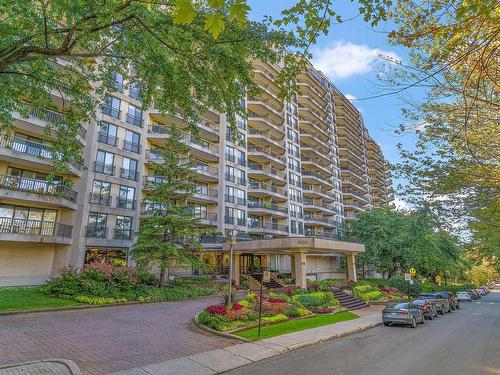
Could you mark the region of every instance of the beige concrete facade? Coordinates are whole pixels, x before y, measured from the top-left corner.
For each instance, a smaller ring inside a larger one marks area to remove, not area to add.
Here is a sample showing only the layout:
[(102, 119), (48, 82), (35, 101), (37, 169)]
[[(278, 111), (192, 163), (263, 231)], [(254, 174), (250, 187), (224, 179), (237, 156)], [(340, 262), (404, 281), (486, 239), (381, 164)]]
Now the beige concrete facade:
[[(208, 111), (200, 115), (199, 136), (190, 135), (188, 123), (174, 114), (166, 115), (154, 109), (142, 110), (137, 86), (116, 76), (115, 91), (109, 94), (95, 121), (81, 126), (78, 136), (84, 155), (84, 166), (71, 166), (68, 174), (58, 176), (53, 183), (46, 182), (45, 177), (50, 172), (52, 156), (42, 135), (48, 119), (64, 120), (62, 112), (31, 109), (27, 117), (16, 114), (12, 133), (0, 135), (0, 285), (40, 284), (66, 265), (81, 265), (93, 259), (107, 259), (125, 265), (142, 215), (140, 202), (147, 197), (148, 185), (160, 181), (154, 176), (152, 165), (163, 162), (157, 150), (168, 136), (169, 127), (174, 121), (181, 129), (197, 174), (198, 191), (189, 201), (195, 214), (201, 218), (201, 224), (226, 234), (233, 232), (240, 238), (259, 240), (294, 237), (336, 239), (342, 221), (356, 212), (352, 204), (363, 205), (364, 210), (381, 201), (378, 195), (371, 195), (369, 175), (377, 176), (369, 168), (377, 166), (376, 162), (369, 163), (366, 149), (367, 135), (358, 112), (340, 93), (326, 77), (311, 65), (298, 78), (299, 92), (286, 102), (279, 99), (279, 88), (274, 81), (282, 68), (278, 65), (257, 62), (253, 65), (255, 82), (263, 89), (259, 96), (246, 99), (247, 119), (237, 118), (238, 142), (232, 135), (224, 114)], [(339, 251), (333, 249), (327, 254), (306, 253), (306, 268), (298, 270), (301, 279), (332, 277), (339, 274)], [(298, 264), (293, 254), (274, 254), (270, 252), (259, 260), (275, 269), (289, 271)], [(221, 259), (222, 247), (215, 241), (204, 239), (206, 249)], [(192, 272), (190, 267), (178, 267), (181, 273)], [(54, 94), (55, 105), (62, 101)], [(242, 270), (247, 266), (237, 263)], [(68, 62), (57, 60), (62, 65)]]

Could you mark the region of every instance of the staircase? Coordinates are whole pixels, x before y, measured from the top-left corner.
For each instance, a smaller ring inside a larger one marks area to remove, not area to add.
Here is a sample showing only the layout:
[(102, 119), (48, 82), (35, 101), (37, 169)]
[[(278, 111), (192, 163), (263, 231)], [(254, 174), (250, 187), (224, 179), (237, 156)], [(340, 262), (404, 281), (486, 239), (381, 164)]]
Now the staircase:
[(340, 302), (341, 306), (348, 309), (349, 310), (356, 310), (370, 306), (367, 303), (344, 292), (339, 288), (334, 287), (330, 287), (330, 289), (334, 295), (336, 299)]
[[(248, 275), (249, 287), (250, 290), (260, 290), (260, 283), (263, 275), (257, 274), (254, 275)], [(284, 284), (279, 279), (275, 278), (272, 277), (270, 281), (268, 282), (264, 282), (263, 284), (263, 288), (264, 290), (284, 288)]]

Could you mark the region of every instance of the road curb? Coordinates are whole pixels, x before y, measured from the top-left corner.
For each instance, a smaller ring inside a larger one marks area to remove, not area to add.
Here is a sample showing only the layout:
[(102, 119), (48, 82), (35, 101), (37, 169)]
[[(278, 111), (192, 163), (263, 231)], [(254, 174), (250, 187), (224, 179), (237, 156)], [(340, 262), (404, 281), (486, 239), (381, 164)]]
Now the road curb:
[(72, 375), (82, 375), (81, 371), (77, 365), (73, 361), (65, 359), (53, 358), (55, 359), (46, 359), (34, 361), (24, 362), (15, 364), (7, 365), (0, 365), (0, 369), (15, 369), (19, 367), (31, 365), (35, 365), (39, 363), (59, 363), (64, 365)]

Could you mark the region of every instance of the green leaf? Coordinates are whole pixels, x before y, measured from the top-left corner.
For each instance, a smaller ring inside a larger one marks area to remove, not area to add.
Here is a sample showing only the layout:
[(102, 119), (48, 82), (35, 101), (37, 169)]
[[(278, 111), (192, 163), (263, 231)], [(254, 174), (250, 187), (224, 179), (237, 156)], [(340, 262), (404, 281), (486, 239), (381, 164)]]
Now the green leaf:
[(206, 16), (204, 28), (207, 31), (211, 33), (214, 38), (218, 38), (218, 37), (224, 29), (225, 25), (225, 19), (223, 14), (215, 13), (208, 13)]
[(175, 3), (174, 16), (173, 20), (175, 24), (191, 24), (195, 16), (195, 10), (191, 1), (189, 0), (176, 0)]
[(246, 4), (244, 0), (238, 0), (236, 3), (232, 4), (228, 7), (229, 9), (229, 18), (230, 22), (236, 21), (241, 24), (243, 24), (247, 22), (248, 12), (249, 12), (251, 8)]
[(208, 0), (208, 5), (216, 9), (219, 9), (223, 7), (225, 3), (225, 0)]

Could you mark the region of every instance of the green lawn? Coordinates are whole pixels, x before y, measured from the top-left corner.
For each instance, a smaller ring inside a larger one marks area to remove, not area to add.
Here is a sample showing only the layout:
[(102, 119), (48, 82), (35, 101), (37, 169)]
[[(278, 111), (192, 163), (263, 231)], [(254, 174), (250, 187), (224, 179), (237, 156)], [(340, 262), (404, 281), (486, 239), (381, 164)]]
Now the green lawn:
[(74, 301), (47, 296), (40, 291), (39, 288), (33, 287), (25, 288), (0, 288), (0, 311), (5, 311), (28, 310), (50, 308), (64, 307), (82, 305), (79, 303)]
[(254, 340), (272, 337), (303, 330), (331, 324), (354, 319), (358, 318), (357, 314), (347, 311), (346, 311), (335, 314), (319, 314), (311, 318), (298, 319), (261, 327), (261, 334), (259, 339), (257, 336), (258, 328), (253, 328), (236, 333), (236, 335), (252, 341)]

